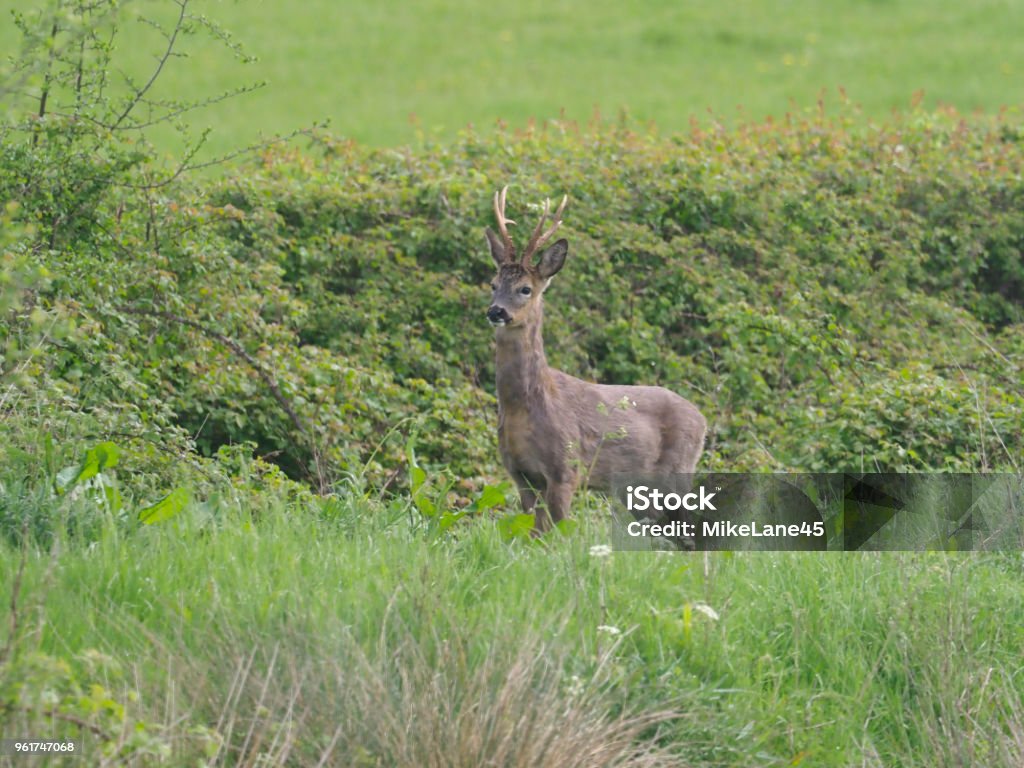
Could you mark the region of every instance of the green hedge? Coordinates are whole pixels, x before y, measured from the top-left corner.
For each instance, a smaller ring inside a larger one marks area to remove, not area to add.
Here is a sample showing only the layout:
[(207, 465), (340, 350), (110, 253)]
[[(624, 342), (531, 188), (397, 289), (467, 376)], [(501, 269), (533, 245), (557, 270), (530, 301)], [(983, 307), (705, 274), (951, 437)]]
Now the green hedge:
[[(484, 317), (493, 269), (483, 237), (494, 189), (509, 183), (509, 213), (526, 229), (543, 197), (570, 196), (564, 231), (571, 244), (567, 265), (547, 293), (545, 342), (553, 366), (602, 382), (662, 384), (696, 401), (712, 423), (704, 466), (719, 469), (974, 469), (1011, 468), (1024, 454), (1024, 403), (1022, 399), (1024, 262), (1024, 134), (1012, 122), (920, 113), (868, 128), (853, 119), (810, 116), (791, 122), (667, 137), (612, 126), (582, 132), (558, 125), (523, 134), (467, 135), (451, 145), (379, 151), (322, 137), (303, 149), (268, 154), (200, 189), (178, 184), (144, 196), (121, 186), (90, 207), (91, 226), (70, 231), (50, 249), (19, 249), (51, 274), (37, 294), (40, 305), (74, 319), (76, 328), (37, 365), (61, 396), (46, 406), (90, 414), (108, 432), (130, 417), (133, 431), (187, 434), (206, 455), (227, 444), (251, 443), (293, 476), (325, 487), (349, 472), (381, 483), (402, 465), (406, 436), (416, 434), (418, 456), (474, 484), (500, 474), (495, 435), (493, 335)], [(11, 197), (26, 161), (7, 152), (0, 190)], [(13, 217), (35, 227), (23, 242), (46, 240), (46, 224), (28, 202)]]

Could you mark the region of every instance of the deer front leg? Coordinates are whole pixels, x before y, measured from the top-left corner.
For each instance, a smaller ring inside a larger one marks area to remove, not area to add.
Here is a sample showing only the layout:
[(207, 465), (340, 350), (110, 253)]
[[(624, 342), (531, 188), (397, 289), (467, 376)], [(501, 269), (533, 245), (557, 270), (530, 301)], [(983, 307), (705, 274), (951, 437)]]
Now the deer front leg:
[(567, 479), (554, 482), (549, 481), (544, 494), (545, 505), (536, 516), (535, 529), (542, 533), (549, 529), (553, 525), (557, 525), (569, 513), (572, 499), (578, 482), (575, 476)]
[(537, 500), (537, 488), (525, 474), (517, 471), (510, 471), (517, 488), (524, 513), (533, 515)]
[(537, 499), (537, 495), (533, 488), (521, 484), (518, 488), (519, 496), (524, 513), (529, 514), (533, 514)]

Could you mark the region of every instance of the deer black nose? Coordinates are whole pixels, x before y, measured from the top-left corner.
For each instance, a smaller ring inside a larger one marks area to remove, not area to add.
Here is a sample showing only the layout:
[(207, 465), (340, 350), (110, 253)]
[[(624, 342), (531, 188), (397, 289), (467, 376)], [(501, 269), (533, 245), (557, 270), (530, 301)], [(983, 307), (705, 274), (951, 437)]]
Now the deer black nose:
[(487, 316), (492, 325), (504, 325), (511, 319), (506, 310), (502, 307), (495, 305), (493, 305), (488, 309)]

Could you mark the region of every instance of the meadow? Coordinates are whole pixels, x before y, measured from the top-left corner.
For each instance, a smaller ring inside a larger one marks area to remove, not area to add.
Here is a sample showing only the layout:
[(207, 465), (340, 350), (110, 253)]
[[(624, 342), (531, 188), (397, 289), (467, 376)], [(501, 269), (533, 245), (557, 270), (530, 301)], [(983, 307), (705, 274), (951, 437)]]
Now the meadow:
[[(109, 764), (318, 765), (393, 766), (614, 766), (725, 765), (1014, 766), (1024, 753), (1024, 719), (1018, 669), (1024, 650), (1024, 590), (1019, 553), (984, 556), (933, 553), (677, 554), (601, 553), (608, 536), (600, 505), (577, 509), (583, 525), (572, 535), (538, 542), (504, 538), (495, 525), (480, 523), (439, 539), (407, 499), (385, 505), (359, 497), (297, 512), (278, 507), (217, 509), (127, 535), (108, 525), (89, 547), (65, 539), (50, 553), (32, 550), (20, 580), (20, 618), (33, 640), (59, 658), (28, 654), (5, 677), (6, 686), (23, 686), (21, 707), (5, 715), (4, 732), (74, 736), (96, 765), (106, 743)], [(18, 552), (4, 544), (7, 562), (17, 562)], [(9, 594), (11, 572), (0, 583)], [(96, 732), (76, 727), (80, 717)]]
[[(568, 194), (569, 260), (547, 294), (547, 351), (552, 364), (593, 381), (659, 384), (688, 395), (710, 419), (703, 468), (721, 472), (1005, 472), (1020, 476), (1024, 444), (1024, 129), (1011, 84), (1024, 62), (1006, 19), (1016, 5), (888, 2), (719, 6), (530, 4), (496, 6), (236, 3), (198, 4), (224, 27), (199, 24), (183, 40), (193, 57), (169, 59), (156, 84), (167, 95), (126, 109), (116, 72), (141, 71), (156, 28), (127, 19), (113, 39), (106, 1), (64, 4), (57, 37), (38, 24), (0, 93), (0, 738), (75, 738), (83, 755), (63, 764), (147, 766), (831, 766), (1019, 766), (1024, 763), (1024, 569), (1021, 552), (616, 552), (607, 499), (581, 493), (569, 524), (535, 539), (496, 456), (493, 333), (484, 318), (493, 266), (482, 235), (495, 189), (510, 183), (510, 213), (529, 218), (542, 198)], [(289, 131), (330, 114), (333, 129), (192, 173), (166, 157), (181, 151), (170, 122), (217, 126), (206, 152), (232, 151), (264, 131)], [(180, 113), (185, 104), (265, 76), (268, 88)], [(262, 61), (234, 68), (224, 29)], [(166, 24), (175, 5), (126, 4)], [(62, 763), (0, 754), (0, 767)], [(44, 83), (53, 97), (41, 120), (36, 115)]]
[[(189, 55), (162, 74), (161, 91), (169, 99), (184, 93), (194, 99), (263, 81), (267, 85), (253, 93), (212, 106), (190, 120), (196, 128), (211, 127), (210, 153), (229, 152), (270, 135), (302, 129), (328, 120), (331, 133), (377, 147), (449, 139), (469, 124), (488, 132), (500, 121), (517, 129), (531, 120), (566, 119), (586, 124), (596, 112), (615, 120), (623, 111), (640, 124), (651, 121), (667, 133), (688, 129), (691, 118), (729, 124), (784, 115), (814, 105), (823, 92), (831, 108), (840, 102), (839, 88), (872, 119), (886, 118), (893, 109), (906, 110), (919, 91), (927, 108), (948, 104), (965, 113), (1020, 106), (1024, 56), (1012, 19), (1023, 11), (1019, 0), (981, 0), (967, 4), (946, 0), (817, 3), (810, 0), (681, 3), (651, 0), (629, 5), (613, 2), (531, 2), (495, 4), (441, 0), (411, 4), (309, 0), (299, 10), (281, 0), (203, 2), (192, 9), (215, 19), (256, 62), (244, 63), (204, 36), (184, 37), (180, 50)], [(138, 78), (150, 71), (162, 42), (150, 25), (129, 21), (119, 41), (119, 69)], [(128, 19), (142, 11), (169, 24), (176, 10), (172, 5), (150, 2), (128, 7)], [(7, 21), (0, 25), (0, 50), (16, 54), (20, 39)], [(158, 128), (155, 137), (166, 151), (182, 150), (172, 131)], [(0, 6), (4, 20), (8, 10), (30, 10), (6, 0)]]

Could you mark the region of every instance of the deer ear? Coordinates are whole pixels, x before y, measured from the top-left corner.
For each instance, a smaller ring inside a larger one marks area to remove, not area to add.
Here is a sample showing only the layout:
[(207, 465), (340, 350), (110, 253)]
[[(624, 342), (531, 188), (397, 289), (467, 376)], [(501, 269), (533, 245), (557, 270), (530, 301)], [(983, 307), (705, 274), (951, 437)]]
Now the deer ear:
[(549, 279), (559, 272), (563, 266), (567, 255), (568, 245), (567, 240), (563, 238), (559, 240), (551, 246), (544, 250), (537, 265), (537, 269), (540, 275), (544, 279)]
[(504, 245), (498, 235), (489, 228), (485, 228), (486, 235), (490, 248), (491, 256), (498, 267), (500, 267), (509, 260)]

